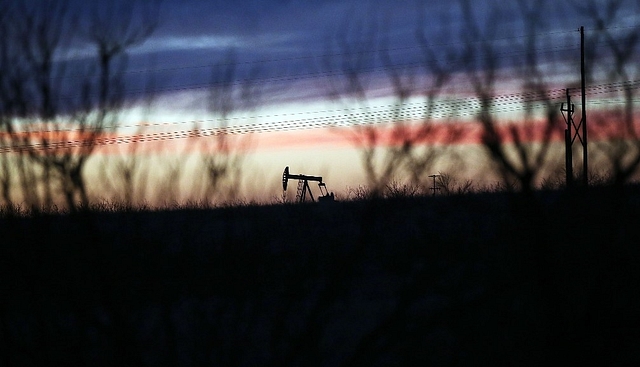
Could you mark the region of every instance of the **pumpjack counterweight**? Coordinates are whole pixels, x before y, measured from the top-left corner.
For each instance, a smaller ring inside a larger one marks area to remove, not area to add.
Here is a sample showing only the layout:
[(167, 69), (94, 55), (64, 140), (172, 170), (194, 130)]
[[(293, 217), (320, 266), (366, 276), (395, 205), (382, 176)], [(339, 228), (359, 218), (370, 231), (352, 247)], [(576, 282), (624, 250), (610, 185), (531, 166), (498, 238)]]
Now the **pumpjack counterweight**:
[(326, 185), (323, 181), (322, 177), (297, 174), (289, 174), (289, 167), (287, 166), (284, 170), (282, 178), (283, 191), (287, 191), (288, 180), (298, 180), (296, 196), (296, 201), (300, 203), (306, 202), (307, 193), (313, 203), (315, 201), (309, 185), (309, 181), (318, 182), (318, 186), (321, 194), (318, 197), (318, 201), (334, 201), (334, 196), (333, 192), (329, 194)]

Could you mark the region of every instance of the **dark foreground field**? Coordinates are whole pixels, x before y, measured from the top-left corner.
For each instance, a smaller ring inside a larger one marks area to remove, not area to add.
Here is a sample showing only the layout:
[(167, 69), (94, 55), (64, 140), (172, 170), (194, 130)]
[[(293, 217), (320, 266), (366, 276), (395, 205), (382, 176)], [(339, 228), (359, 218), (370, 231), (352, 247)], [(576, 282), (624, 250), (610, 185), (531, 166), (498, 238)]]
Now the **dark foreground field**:
[(0, 366), (263, 366), (516, 365), (627, 365), (640, 359), (640, 196), (634, 188), (624, 190), (600, 189), (569, 196), (560, 192), (537, 193), (533, 196), (491, 194), (411, 199), (158, 212), (88, 213), (79, 215), (0, 219)]

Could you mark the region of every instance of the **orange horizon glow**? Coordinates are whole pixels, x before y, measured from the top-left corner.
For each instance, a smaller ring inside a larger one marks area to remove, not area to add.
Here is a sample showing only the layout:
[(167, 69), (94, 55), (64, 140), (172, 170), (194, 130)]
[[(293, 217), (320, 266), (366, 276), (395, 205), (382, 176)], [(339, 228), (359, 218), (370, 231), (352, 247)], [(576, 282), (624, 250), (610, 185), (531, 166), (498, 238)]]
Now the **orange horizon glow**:
[[(124, 134), (102, 132), (95, 140), (96, 153), (109, 155), (114, 154), (139, 153), (150, 154), (161, 152), (206, 153), (225, 151), (243, 153), (265, 150), (300, 149), (312, 147), (329, 146), (339, 148), (350, 147), (359, 148), (375, 146), (385, 147), (400, 146), (408, 142), (414, 145), (477, 145), (483, 143), (486, 133), (479, 122), (458, 122), (436, 123), (407, 122), (392, 124), (368, 125), (348, 127), (336, 127), (269, 132), (227, 133), (212, 130), (204, 133), (188, 130), (156, 132), (152, 133)], [(549, 129), (548, 122), (542, 119), (526, 123), (512, 122), (508, 123), (498, 122), (493, 125), (497, 140), (504, 144), (516, 143), (516, 135), (518, 143), (559, 142), (564, 140), (565, 121), (559, 120)], [(71, 130), (61, 131), (37, 131), (12, 133), (0, 132), (0, 140), (9, 141), (17, 138), (22, 142), (23, 138), (34, 143), (28, 147), (38, 150), (46, 149), (40, 142), (46, 139), (48, 151), (63, 151), (82, 147), (85, 142), (91, 142), (94, 137), (91, 133)], [(607, 124), (609, 119), (602, 113), (592, 113), (588, 132), (590, 141), (605, 141), (611, 139), (638, 139), (633, 130), (640, 131), (640, 118), (636, 115), (631, 127), (624, 127), (617, 121), (613, 124)], [(27, 151), (19, 143), (17, 147), (5, 146), (0, 148), (0, 153)], [(225, 136), (225, 145), (220, 144), (219, 136)]]

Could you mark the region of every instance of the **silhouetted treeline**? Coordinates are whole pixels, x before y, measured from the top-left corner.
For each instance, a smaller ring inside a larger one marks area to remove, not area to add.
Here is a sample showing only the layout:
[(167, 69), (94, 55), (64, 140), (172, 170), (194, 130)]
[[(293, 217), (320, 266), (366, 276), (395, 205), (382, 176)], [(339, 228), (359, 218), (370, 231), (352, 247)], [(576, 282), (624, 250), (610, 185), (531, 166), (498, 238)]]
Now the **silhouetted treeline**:
[(538, 192), (534, 197), (504, 193), (344, 202), (327, 205), (289, 205), (153, 212), (97, 212), (78, 215), (7, 218), (0, 221), (1, 247), (0, 359), (3, 366), (97, 365), (176, 366), (207, 365), (303, 365), (308, 366), (418, 364), (427, 365), (547, 365), (551, 364), (620, 365), (640, 360), (638, 349), (640, 320), (638, 313), (640, 214), (639, 188), (634, 186), (620, 191), (604, 188), (569, 194), (559, 191)]

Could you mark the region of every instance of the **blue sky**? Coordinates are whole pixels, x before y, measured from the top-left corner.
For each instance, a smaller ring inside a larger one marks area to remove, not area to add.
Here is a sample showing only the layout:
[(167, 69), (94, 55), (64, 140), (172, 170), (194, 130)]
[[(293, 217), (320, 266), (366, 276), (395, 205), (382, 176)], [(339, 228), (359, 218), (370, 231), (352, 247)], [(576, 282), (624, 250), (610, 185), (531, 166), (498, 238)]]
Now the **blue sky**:
[[(163, 90), (198, 87), (211, 81), (211, 70), (208, 66), (225, 61), (230, 50), (234, 51), (235, 59), (238, 63), (235, 79), (244, 79), (252, 70), (262, 82), (280, 78), (297, 81), (314, 75), (323, 76), (340, 68), (339, 57), (333, 59), (333, 65), (327, 65), (327, 54), (340, 54), (344, 51), (335, 42), (345, 33), (357, 51), (371, 51), (371, 58), (361, 66), (367, 70), (380, 70), (380, 62), (375, 56), (376, 49), (388, 49), (394, 66), (422, 62), (423, 56), (416, 42), (416, 32), (422, 32), (436, 53), (453, 47), (473, 31), (464, 25), (460, 19), (460, 7), (454, 2), (404, 0), (392, 1), (359, 0), (341, 1), (245, 1), (163, 0), (161, 4), (158, 29), (144, 44), (132, 49), (129, 68), (144, 73), (131, 73), (131, 81), (155, 75), (156, 88)], [(524, 34), (522, 14), (515, 4), (488, 0), (471, 2), (481, 28), (484, 21), (496, 25), (496, 30), (486, 36), (497, 40)], [(546, 8), (546, 14), (537, 32), (546, 33), (576, 30), (584, 22), (568, 2), (525, 2)], [(367, 32), (375, 32), (378, 38), (366, 46)], [(566, 34), (547, 35), (551, 43), (551, 37), (558, 37), (558, 42), (565, 42)], [(278, 83), (276, 91), (282, 91), (282, 83)], [(508, 51), (508, 41), (503, 46), (497, 45)], [(129, 90), (139, 89), (134, 82)], [(160, 69), (155, 74), (149, 69)]]
[[(234, 79), (245, 79), (251, 74), (265, 86), (277, 78), (295, 82), (303, 78), (321, 77), (340, 71), (343, 51), (337, 41), (345, 38), (354, 52), (371, 52), (360, 66), (383, 78), (385, 73), (375, 51), (387, 49), (394, 66), (424, 62), (424, 58), (416, 38), (417, 33), (423, 34), (437, 58), (448, 50), (459, 50), (464, 39), (474, 39), (476, 31), (461, 19), (462, 11), (458, 1), (383, 0), (319, 0), (315, 1), (253, 0), (225, 1), (191, 0), (160, 0), (159, 4), (158, 25), (153, 34), (142, 44), (129, 49), (127, 69), (128, 95), (135, 97), (145, 82), (152, 79), (157, 89), (170, 92), (174, 89), (183, 90), (211, 83), (211, 66), (226, 61), (231, 50), (237, 63)], [(573, 1), (537, 1), (523, 0), (524, 7), (544, 14), (536, 30), (550, 44), (561, 47), (569, 42), (576, 43), (574, 31), (581, 25), (592, 26), (580, 13), (576, 4), (593, 4), (596, 10), (606, 15), (605, 0)], [(492, 31), (483, 35), (493, 40), (498, 52), (508, 52), (516, 37), (526, 34), (526, 11), (515, 1), (478, 0), (469, 2), (480, 29), (486, 30), (490, 24)], [(130, 12), (135, 20), (155, 1), (117, 1), (102, 2), (98, 7), (109, 7), (114, 26)], [(621, 26), (637, 24), (639, 5), (633, 1), (622, 1)], [(85, 1), (69, 0), (70, 8), (79, 11), (80, 18), (90, 22), (94, 3), (89, 4)], [(79, 38), (71, 57), (91, 57), (92, 45), (84, 46)], [(276, 91), (282, 91), (283, 81), (279, 80)], [(35, 4), (43, 4), (45, 0), (29, 0)], [(367, 36), (374, 33), (377, 39), (371, 41)]]

